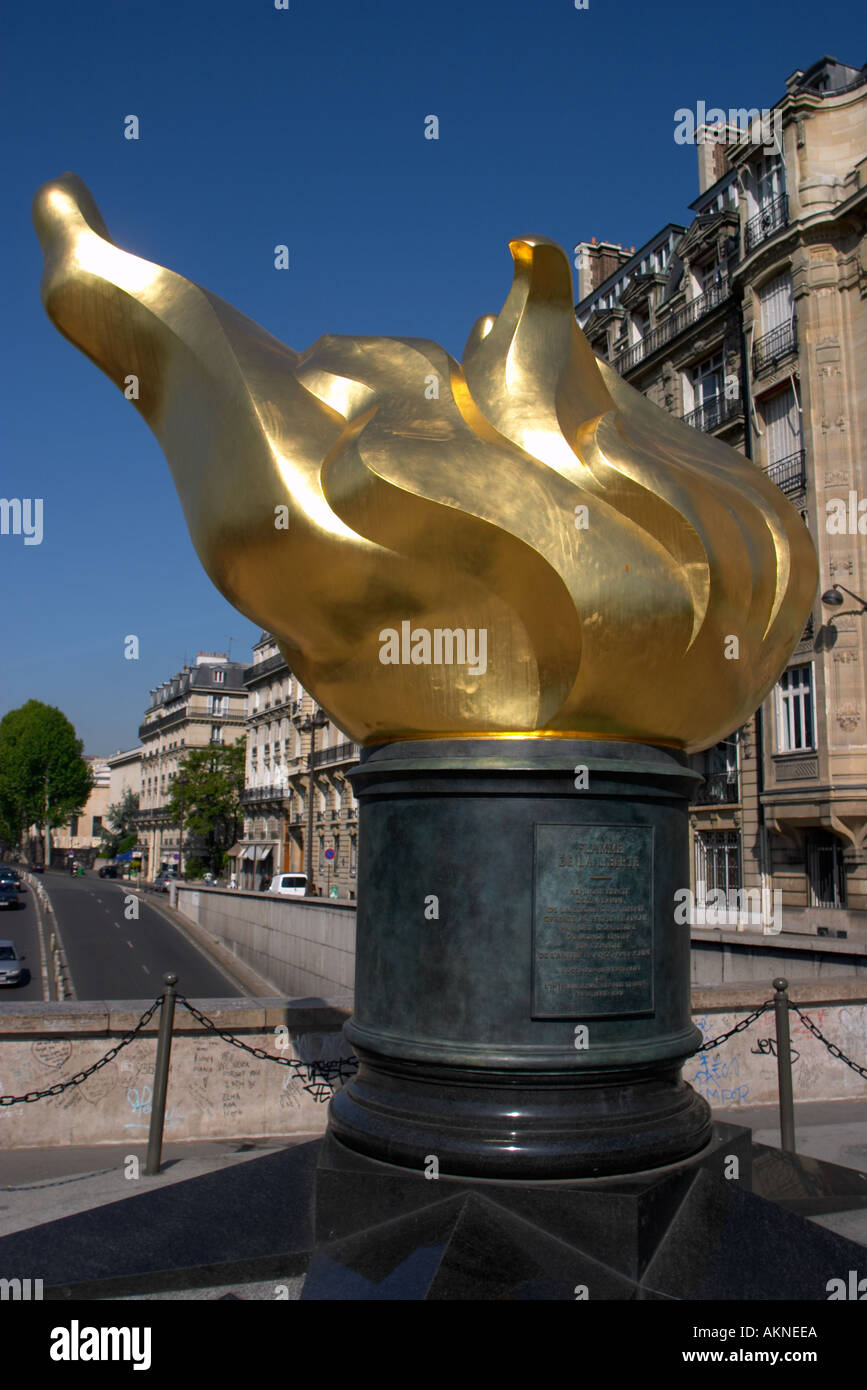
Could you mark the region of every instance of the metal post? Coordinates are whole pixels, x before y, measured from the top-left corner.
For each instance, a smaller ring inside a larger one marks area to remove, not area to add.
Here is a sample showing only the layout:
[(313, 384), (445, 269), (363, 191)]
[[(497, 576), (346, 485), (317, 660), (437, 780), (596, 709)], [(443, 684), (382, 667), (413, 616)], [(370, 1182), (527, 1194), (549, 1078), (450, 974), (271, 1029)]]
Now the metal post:
[(175, 988), (179, 978), (174, 973), (168, 973), (163, 976), (165, 988), (161, 1009), (152, 1095), (152, 1102), (146, 1163), (144, 1171), (145, 1175), (158, 1175), (160, 1171), (164, 1121), (176, 993)]
[(781, 1145), (783, 1152), (795, 1153), (795, 1139), (789, 1020), (788, 981), (781, 977), (773, 980), (776, 1035)]

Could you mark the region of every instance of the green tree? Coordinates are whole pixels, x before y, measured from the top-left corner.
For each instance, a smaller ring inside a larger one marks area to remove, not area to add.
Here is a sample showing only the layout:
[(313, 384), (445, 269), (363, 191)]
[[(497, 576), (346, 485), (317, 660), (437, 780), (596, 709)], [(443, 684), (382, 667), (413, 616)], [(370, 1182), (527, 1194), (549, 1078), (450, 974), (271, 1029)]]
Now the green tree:
[(93, 785), (92, 771), (82, 755), (83, 745), (71, 723), (59, 709), (32, 700), (6, 714), (0, 722), (0, 818), (6, 830), (18, 837), (32, 824), (41, 825), (44, 837), (46, 866), (51, 863), (50, 829), (66, 823), (72, 815), (81, 814)]
[(101, 841), (100, 852), (104, 858), (114, 859), (118, 854), (134, 847), (137, 842), (136, 814), (139, 807), (139, 796), (128, 787), (124, 792), (119, 802), (111, 804), (107, 809), (99, 833)]
[(244, 786), (246, 751), (243, 739), (231, 745), (213, 744), (189, 751), (172, 783), (167, 805), (171, 823), (180, 827), (182, 818), (184, 836), (195, 836), (197, 858), (206, 859), (215, 875), (223, 866), (229, 849), (239, 837), (243, 822), (241, 796)]

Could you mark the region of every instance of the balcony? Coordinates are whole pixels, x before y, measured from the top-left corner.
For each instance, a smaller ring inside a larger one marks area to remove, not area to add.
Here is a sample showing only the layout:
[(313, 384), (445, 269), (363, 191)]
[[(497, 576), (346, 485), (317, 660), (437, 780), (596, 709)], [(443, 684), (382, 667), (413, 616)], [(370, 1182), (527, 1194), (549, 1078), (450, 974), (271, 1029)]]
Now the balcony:
[(288, 672), (288, 667), (284, 657), (279, 652), (273, 656), (263, 661), (244, 668), (242, 677), (245, 686), (256, 680), (282, 668)]
[(788, 222), (788, 202), (786, 194), (781, 194), (761, 209), (759, 213), (746, 223), (744, 231), (744, 251), (745, 255), (771, 236)]
[(240, 802), (245, 805), (260, 804), (264, 802), (281, 802), (291, 796), (291, 789), (286, 785), (280, 784), (255, 787), (245, 787), (240, 794)]
[(780, 325), (755, 340), (752, 353), (753, 373), (757, 376), (775, 367), (779, 361), (797, 350), (797, 331), (795, 319)]
[(703, 403), (696, 409), (683, 416), (684, 423), (703, 432), (710, 433), (732, 419), (743, 413), (743, 408), (739, 398), (729, 398), (719, 393)]
[(702, 806), (736, 804), (740, 801), (737, 769), (729, 769), (708, 774), (702, 784), (690, 797), (690, 804), (694, 806)]
[(317, 767), (349, 761), (357, 761), (360, 755), (360, 746), (353, 742), (347, 741), (333, 746), (316, 750), (313, 755), (313, 766)]
[(784, 493), (791, 494), (803, 491), (806, 485), (805, 450), (799, 450), (767, 466), (765, 471), (770, 480)]
[(710, 311), (719, 307), (729, 296), (730, 288), (727, 276), (723, 275), (718, 283), (710, 287), (706, 292), (690, 301), (648, 332), (642, 340), (614, 357), (612, 364), (620, 375), (624, 375), (645, 358), (699, 320)]

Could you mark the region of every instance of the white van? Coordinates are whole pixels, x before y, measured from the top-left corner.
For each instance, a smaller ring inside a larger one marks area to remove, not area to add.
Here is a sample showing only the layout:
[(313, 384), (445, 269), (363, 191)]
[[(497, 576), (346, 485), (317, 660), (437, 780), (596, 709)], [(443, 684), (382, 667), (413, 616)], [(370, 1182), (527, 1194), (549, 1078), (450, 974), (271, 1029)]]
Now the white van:
[(303, 896), (307, 894), (307, 875), (303, 873), (284, 873), (273, 876), (269, 885), (268, 892), (282, 895)]

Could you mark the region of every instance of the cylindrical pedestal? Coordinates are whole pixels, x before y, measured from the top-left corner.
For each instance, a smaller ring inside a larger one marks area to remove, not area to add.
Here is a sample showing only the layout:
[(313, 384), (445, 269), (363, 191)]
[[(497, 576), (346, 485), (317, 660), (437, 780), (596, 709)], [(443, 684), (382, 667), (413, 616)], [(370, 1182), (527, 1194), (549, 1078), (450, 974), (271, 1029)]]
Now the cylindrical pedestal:
[(675, 1162), (702, 1149), (710, 1138), (710, 1108), (680, 1077), (680, 1066), (702, 1041), (689, 1016), (689, 928), (674, 923), (675, 891), (688, 887), (688, 797), (697, 780), (682, 754), (637, 743), (526, 738), (404, 741), (366, 750), (350, 777), (360, 805), (355, 1012), (345, 1032), (359, 1059), (359, 1072), (331, 1101), (330, 1130), (342, 1144), (377, 1159), (418, 1170), (435, 1158), (441, 1173), (496, 1179), (562, 1179), (626, 1173)]

